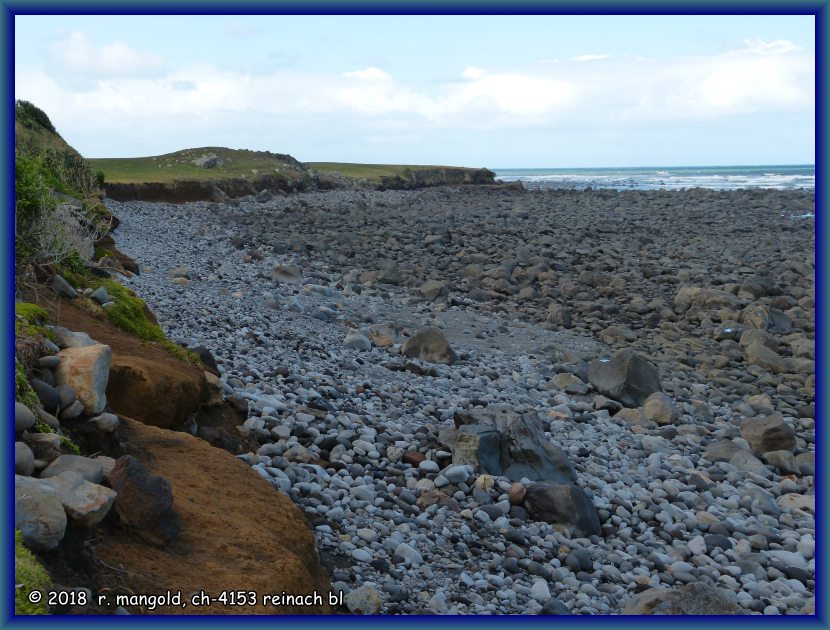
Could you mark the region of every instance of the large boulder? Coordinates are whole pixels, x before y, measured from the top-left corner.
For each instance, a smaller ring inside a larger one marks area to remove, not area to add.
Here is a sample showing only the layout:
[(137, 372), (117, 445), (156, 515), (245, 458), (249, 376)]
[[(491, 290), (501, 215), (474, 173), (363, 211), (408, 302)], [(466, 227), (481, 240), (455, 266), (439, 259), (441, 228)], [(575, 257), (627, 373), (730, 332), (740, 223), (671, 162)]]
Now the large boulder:
[(35, 392), (44, 410), (51, 414), (57, 415), (61, 407), (61, 397), (59, 392), (51, 385), (39, 379), (32, 379), (29, 383)]
[(67, 517), (56, 490), (44, 482), (30, 477), (15, 475), (15, 528), (21, 531), (25, 545), (34, 551), (48, 551), (56, 548), (64, 536), (67, 523)]
[(68, 384), (74, 389), (78, 398), (88, 415), (96, 415), (102, 412), (106, 405), (106, 391), (112, 359), (112, 353), (109, 346), (101, 344), (97, 344), (89, 346), (63, 349), (59, 354), (61, 362), (55, 373), (56, 385)]
[(31, 476), (35, 467), (35, 460), (34, 455), (29, 446), (22, 442), (15, 442), (15, 473), (24, 476)]
[(524, 500), (524, 504), (531, 518), (569, 528), (572, 537), (587, 537), (593, 535), (601, 535), (602, 531), (598, 514), (590, 498), (578, 487), (572, 484), (565, 484), (548, 481), (544, 481), (528, 486)]
[(574, 468), (566, 453), (545, 436), (541, 420), (535, 412), (518, 413), (506, 405), (494, 405), (483, 409), (476, 409), (455, 413), (455, 421), (458, 431), (455, 442), (451, 447), (453, 454), (453, 464), (471, 465), (481, 473), (504, 476), (514, 482), (526, 477), (531, 480), (549, 480), (570, 484), (576, 477)]
[(134, 418), (148, 424), (165, 428), (178, 429), (197, 412), (201, 404), (208, 399), (208, 389), (203, 370), (186, 367), (176, 362), (162, 361), (144, 357), (117, 355), (113, 360), (106, 394), (113, 410), (118, 414)]
[(50, 462), (61, 456), (61, 436), (56, 433), (27, 432), (22, 434), (21, 441), (27, 445), (32, 451), (35, 459)]
[(650, 394), (662, 391), (657, 367), (651, 362), (631, 349), (623, 349), (616, 352), (611, 359), (597, 359), (590, 362), (588, 368), (588, 380), (597, 390), (601, 394), (617, 401), (628, 407), (638, 407), (644, 404)]
[(299, 266), (293, 265), (283, 265), (279, 264), (274, 266), (271, 272), (271, 279), (277, 283), (292, 284), (299, 285), (302, 280), (302, 270)]
[(758, 416), (744, 419), (741, 424), (741, 435), (755, 452), (761, 454), (773, 451), (779, 451), (783, 450), (791, 452), (795, 449), (795, 435), (793, 431), (780, 414), (774, 414), (766, 416)]
[(439, 280), (429, 280), (418, 288), (419, 293), (428, 300), (433, 301), (439, 297), (447, 294), (448, 290), (446, 282)]
[(435, 363), (452, 364), (457, 360), (457, 356), (442, 332), (435, 327), (424, 327), (411, 336), (403, 346), (402, 351), (405, 356)]
[(66, 513), (70, 527), (92, 527), (98, 524), (108, 513), (111, 508), (116, 497), (116, 492), (111, 489), (88, 481), (78, 472), (68, 470), (44, 480), (44, 482), (54, 488)]
[(101, 461), (77, 455), (65, 454), (57, 458), (39, 474), (41, 479), (59, 475), (65, 472), (70, 471), (79, 474), (86, 480), (94, 484), (100, 483), (103, 476), (103, 465)]
[(674, 299), (675, 310), (681, 313), (685, 313), (693, 308), (705, 311), (721, 309), (735, 309), (738, 305), (738, 297), (725, 291), (707, 288), (684, 286), (679, 289)]
[(738, 615), (745, 614), (744, 610), (732, 599), (728, 593), (712, 585), (699, 582), (694, 582), (677, 588), (651, 588), (633, 597), (626, 605), (621, 614), (626, 615)]
[(647, 397), (643, 406), (643, 410), (648, 419), (660, 425), (672, 424), (677, 421), (679, 416), (678, 411), (672, 399), (662, 392), (655, 392)]
[(743, 448), (729, 439), (723, 439), (709, 444), (702, 454), (704, 458), (711, 462), (730, 461), (733, 456), (740, 451), (744, 450)]
[(18, 433), (29, 430), (36, 424), (37, 420), (35, 416), (27, 406), (20, 402), (15, 402), (15, 432)]
[(163, 478), (152, 474), (146, 466), (130, 455), (124, 455), (118, 459), (109, 476), (110, 485), (117, 493), (115, 508), (122, 522), (140, 537), (153, 544), (162, 545), (169, 543), (179, 535), (181, 527), (179, 519), (173, 505), (173, 494), (170, 482)]
[(71, 299), (77, 298), (77, 293), (70, 283), (61, 276), (56, 274), (52, 279), (50, 286), (59, 296)]
[(746, 360), (748, 365), (756, 365), (765, 369), (774, 374), (787, 372), (789, 367), (786, 359), (777, 353), (761, 343), (756, 342), (749, 345), (746, 349)]

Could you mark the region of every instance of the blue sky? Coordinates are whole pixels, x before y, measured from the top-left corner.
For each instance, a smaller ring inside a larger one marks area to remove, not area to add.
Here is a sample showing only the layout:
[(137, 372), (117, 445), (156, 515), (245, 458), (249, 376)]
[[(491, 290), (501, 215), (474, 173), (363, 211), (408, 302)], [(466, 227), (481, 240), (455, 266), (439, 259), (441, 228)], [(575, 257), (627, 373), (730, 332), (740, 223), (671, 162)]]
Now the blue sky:
[(15, 16), (15, 96), (43, 107), (67, 141), (88, 157), (154, 155), (195, 146), (227, 146), (289, 153), (302, 160), (438, 164), (499, 167), (563, 167), (725, 164), (813, 163), (815, 148), (815, 29), (813, 16), (37, 16)]

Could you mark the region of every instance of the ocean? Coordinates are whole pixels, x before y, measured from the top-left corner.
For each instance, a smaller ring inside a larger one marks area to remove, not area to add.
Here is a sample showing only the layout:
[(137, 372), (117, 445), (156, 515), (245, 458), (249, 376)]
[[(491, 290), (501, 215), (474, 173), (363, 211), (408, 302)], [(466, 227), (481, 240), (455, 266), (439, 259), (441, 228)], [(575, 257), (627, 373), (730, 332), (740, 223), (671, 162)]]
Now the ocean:
[(622, 190), (634, 189), (641, 190), (678, 190), (698, 187), (721, 190), (728, 190), (744, 188), (797, 189), (815, 189), (815, 165), (762, 165), (758, 166), (661, 167), (595, 168), (569, 168), (495, 169), (496, 177), (504, 181), (522, 181), (525, 187), (530, 189), (547, 188), (566, 188), (573, 189), (598, 188)]

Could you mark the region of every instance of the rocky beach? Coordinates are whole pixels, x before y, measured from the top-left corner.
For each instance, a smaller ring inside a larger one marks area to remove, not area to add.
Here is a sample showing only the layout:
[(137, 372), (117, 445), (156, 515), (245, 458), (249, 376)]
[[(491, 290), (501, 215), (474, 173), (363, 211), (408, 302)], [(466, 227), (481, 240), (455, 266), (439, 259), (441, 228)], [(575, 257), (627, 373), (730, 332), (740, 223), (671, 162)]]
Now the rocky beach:
[[(711, 191), (522, 190), (518, 187), (465, 186), (411, 190), (335, 190), (178, 204), (107, 200), (107, 207), (121, 220), (113, 239), (141, 270), (122, 281), (146, 301), (170, 339), (189, 347), (203, 347), (215, 358), (219, 394), (240, 412), (239, 436), (252, 448), (237, 457), (305, 512), (322, 562), (350, 612), (394, 614), (813, 614), (815, 607), (815, 236), (813, 191)], [(190, 415), (176, 428), (206, 438), (209, 431)]]

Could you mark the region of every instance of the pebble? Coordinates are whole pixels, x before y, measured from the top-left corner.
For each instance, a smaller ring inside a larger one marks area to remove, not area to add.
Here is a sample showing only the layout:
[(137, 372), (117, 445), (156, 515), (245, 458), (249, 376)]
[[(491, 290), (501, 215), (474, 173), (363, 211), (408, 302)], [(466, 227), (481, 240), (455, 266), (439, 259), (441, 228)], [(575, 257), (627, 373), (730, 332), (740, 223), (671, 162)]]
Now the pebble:
[[(763, 192), (478, 191), (472, 188), (455, 191), (333, 191), (276, 197), (262, 204), (246, 197), (232, 205), (197, 202), (191, 206), (108, 201), (120, 219), (118, 247), (159, 272), (125, 280), (153, 309), (169, 334), (206, 346), (218, 360), (225, 394), (252, 403), (249, 426), (269, 447), (246, 461), (326, 525), (313, 526), (318, 547), (339, 562), (332, 576), (349, 584), (352, 612), (500, 614), (617, 614), (637, 589), (674, 587), (710, 576), (753, 613), (783, 614), (801, 611), (814, 596), (815, 530), (810, 456), (815, 451), (815, 425), (794, 418), (813, 401), (811, 374), (786, 378), (746, 364), (741, 335), (722, 332), (742, 319), (738, 304), (760, 306), (800, 321), (791, 330), (814, 330), (814, 306), (794, 306), (812, 295), (811, 231), (780, 213), (814, 203), (805, 193)], [(577, 481), (599, 513), (604, 535), (576, 540), (529, 516), (523, 496), (532, 480), (469, 468), (451, 445), (457, 413), (497, 403), (540, 414), (547, 435), (574, 463)], [(658, 362), (665, 396), (654, 396), (647, 412), (616, 417), (618, 402), (545, 387), (553, 378), (592, 387), (585, 365), (628, 346)], [(786, 479), (759, 457), (712, 462), (702, 457), (708, 445), (724, 440), (746, 449), (739, 424), (762, 403), (783, 415), (797, 442), (793, 461), (784, 453), (772, 459), (799, 471)], [(300, 267), (303, 285), (265, 280), (255, 265), (226, 265), (220, 278), (174, 288), (166, 278), (175, 265), (164, 252), (175, 251), (194, 277), (209, 278), (235, 252), (226, 234), (250, 234), (263, 254), (267, 267)], [(440, 329), (460, 357), (452, 366), (404, 359), (400, 352), (407, 338), (426, 325)], [(769, 232), (779, 235), (771, 270), (776, 285), (767, 297), (753, 270), (766, 268), (765, 248), (756, 246)], [(812, 332), (765, 332), (788, 361)], [(711, 311), (675, 301), (684, 286), (722, 291), (693, 298), (717, 304)], [(682, 223), (690, 237), (683, 245), (662, 235), (675, 232), (680, 199), (696, 208)], [(427, 303), (416, 288), (435, 278), (445, 282), (449, 293)], [(548, 228), (553, 217), (577, 236), (569, 241)], [(239, 288), (241, 299), (221, 293), (222, 282)], [(163, 221), (167, 229), (162, 236), (150, 227)], [(389, 343), (372, 330), (382, 326)], [(425, 246), (424, 235), (441, 236)]]

